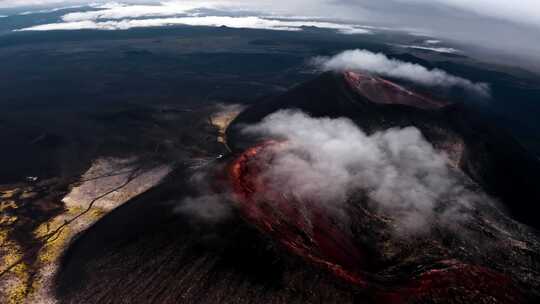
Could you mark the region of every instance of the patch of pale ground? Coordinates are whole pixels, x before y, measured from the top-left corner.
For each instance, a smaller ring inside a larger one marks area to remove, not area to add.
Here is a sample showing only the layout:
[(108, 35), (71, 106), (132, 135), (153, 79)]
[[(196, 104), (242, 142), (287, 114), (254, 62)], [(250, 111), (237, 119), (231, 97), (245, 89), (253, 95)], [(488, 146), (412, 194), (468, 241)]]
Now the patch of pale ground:
[[(57, 303), (53, 291), (53, 279), (58, 269), (59, 258), (67, 247), (74, 236), (88, 228), (109, 212), (136, 196), (157, 185), (163, 178), (169, 174), (172, 168), (165, 165), (143, 170), (137, 169), (135, 159), (101, 158), (94, 161), (90, 169), (81, 176), (80, 180), (62, 200), (65, 206), (66, 211), (41, 225), (33, 232), (37, 239), (47, 239), (46, 243), (39, 251), (37, 265), (27, 265), (23, 262), (16, 263), (22, 259), (24, 252), (21, 246), (15, 242), (9, 240), (7, 231), (0, 228), (0, 272), (8, 269), (10, 265), (15, 265), (0, 278), (0, 303)], [(227, 147), (226, 130), (230, 124), (242, 110), (242, 106), (236, 105), (220, 105), (218, 109), (209, 119), (211, 124), (217, 131), (217, 141)], [(0, 196), (1, 208), (17, 206), (17, 202), (12, 200), (13, 193), (18, 193), (24, 189), (2, 189)], [(0, 212), (0, 222), (8, 223), (17, 219), (3, 216)], [(203, 165), (213, 160), (195, 160), (193, 166)], [(32, 196), (31, 192), (20, 197)], [(30, 275), (30, 267), (34, 272), (34, 276)]]
[[(62, 199), (65, 206), (66, 211), (38, 227), (34, 232), (36, 239), (46, 238), (47, 242), (39, 251), (35, 276), (31, 278), (28, 270), (29, 266), (24, 263), (20, 263), (7, 272), (0, 282), (0, 288), (4, 291), (0, 295), (0, 303), (56, 303), (53, 293), (52, 281), (58, 268), (59, 259), (73, 237), (89, 227), (107, 213), (131, 199), (158, 184), (171, 170), (170, 166), (163, 165), (149, 169), (142, 170), (137, 168), (133, 165), (133, 159), (102, 158), (96, 160), (88, 171), (81, 177), (81, 181)], [(23, 253), (18, 245), (7, 238), (7, 233), (0, 231), (0, 241), (2, 245), (0, 253), (2, 259), (0, 266), (4, 269), (22, 257)], [(8, 199), (11, 192), (7, 191), (3, 195), (2, 205)]]
[(226, 137), (226, 132), (228, 127), (233, 120), (242, 112), (243, 108), (241, 105), (237, 105), (233, 104), (234, 105), (224, 105), (220, 107), (220, 110), (210, 117), (210, 122), (218, 131), (217, 142), (224, 144), (228, 149)]

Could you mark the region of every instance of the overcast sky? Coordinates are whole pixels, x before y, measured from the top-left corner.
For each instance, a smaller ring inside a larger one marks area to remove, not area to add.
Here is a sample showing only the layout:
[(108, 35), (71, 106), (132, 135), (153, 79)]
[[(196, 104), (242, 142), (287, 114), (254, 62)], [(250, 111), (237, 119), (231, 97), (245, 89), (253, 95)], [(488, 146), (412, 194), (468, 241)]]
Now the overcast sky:
[[(259, 0), (255, 1), (241, 0), (201, 0), (173, 1), (177, 6), (190, 7), (215, 7), (213, 8), (258, 11), (265, 14), (272, 14), (311, 17), (321, 17), (347, 20), (359, 23), (367, 22), (424, 32), (440, 38), (453, 39), (462, 42), (535, 59), (540, 59), (540, 0), (534, 0), (272, 0)], [(0, 16), (14, 9), (27, 10), (32, 8), (57, 7), (95, 3), (108, 1), (54, 0), (0, 0)], [(165, 1), (147, 0), (120, 0), (117, 2), (143, 4), (159, 4)]]
[[(347, 17), (355, 17), (359, 12), (363, 18), (368, 16), (370, 12), (389, 13), (394, 16), (403, 15), (417, 15), (428, 16), (424, 13), (429, 12), (435, 16), (451, 16), (456, 17), (461, 13), (472, 14), (478, 17), (506, 20), (518, 24), (531, 25), (540, 29), (540, 1), (534, 0), (473, 0), (370, 0), (260, 0), (256, 1), (238, 0), (208, 1), (204, 0), (198, 1), (175, 1), (178, 2), (190, 2), (201, 3), (202, 7), (206, 3), (216, 2), (245, 5), (247, 7), (260, 7), (266, 9), (271, 9), (294, 13), (313, 12), (323, 15), (341, 15)], [(103, 2), (108, 1), (60, 0), (0, 0), (0, 8), (67, 5)], [(151, 0), (128, 0), (118, 2), (141, 3), (157, 3), (165, 1)], [(338, 9), (330, 12), (328, 8)], [(176, 2), (172, 0), (167, 2)]]

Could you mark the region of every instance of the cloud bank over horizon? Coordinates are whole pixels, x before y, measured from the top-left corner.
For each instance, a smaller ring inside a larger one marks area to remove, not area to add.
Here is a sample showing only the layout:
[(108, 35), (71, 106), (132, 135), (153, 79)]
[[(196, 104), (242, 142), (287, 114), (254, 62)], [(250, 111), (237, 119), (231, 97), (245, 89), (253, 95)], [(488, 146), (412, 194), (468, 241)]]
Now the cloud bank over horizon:
[[(202, 19), (196, 21), (177, 19), (188, 17), (251, 17), (263, 19), (256, 28), (251, 22), (250, 28), (290, 30), (303, 25), (267, 25), (267, 20), (276, 21), (277, 17), (292, 18), (296, 21), (304, 21), (306, 26), (315, 26), (335, 29), (344, 34), (365, 34), (377, 29), (387, 28), (410, 33), (420, 33), (436, 40), (441, 38), (474, 47), (469, 49), (484, 57), (499, 57), (518, 65), (540, 68), (540, 40), (537, 39), (540, 33), (540, 2), (536, 0), (521, 0), (512, 2), (499, 0), (481, 0), (475, 1), (453, 0), (292, 0), (285, 1), (275, 0), (248, 1), (244, 0), (205, 0), (201, 1), (187, 0), (125, 0), (117, 2), (74, 0), (0, 0), (0, 15), (7, 15), (18, 10), (32, 11), (37, 9), (82, 6), (79, 11), (68, 12), (57, 22), (45, 24), (37, 24), (24, 30), (65, 30), (84, 29), (119, 30), (137, 27), (177, 25), (184, 22), (214, 26), (216, 22)], [(425, 46), (412, 45), (411, 48), (430, 50), (435, 52), (450, 53), (456, 52), (453, 48), (441, 47), (429, 49)], [(246, 20), (233, 20), (225, 24), (217, 24), (232, 27), (242, 27)], [(324, 22), (327, 24), (313, 24), (313, 22)], [(376, 29), (368, 29), (367, 23)], [(501, 39), (501, 37), (510, 37), (513, 39)], [(151, 19), (144, 22), (139, 19)]]
[[(78, 30), (90, 29), (101, 30), (124, 30), (143, 27), (157, 27), (177, 25), (205, 26), (258, 29), (296, 31), (300, 30), (304, 27), (314, 27), (335, 30), (344, 34), (369, 34), (373, 32), (368, 28), (352, 24), (326, 21), (313, 18), (261, 15), (257, 13), (246, 11), (249, 6), (243, 7), (227, 1), (185, 1), (181, 2), (164, 2), (157, 5), (148, 4), (128, 5), (120, 3), (92, 4), (93, 9), (77, 12), (70, 12), (62, 16), (60, 22), (41, 24), (15, 30), (20, 31)], [(223, 15), (226, 11), (230, 15)]]
[(279, 20), (252, 16), (242, 17), (220, 16), (193, 16), (189, 17), (154, 18), (142, 19), (132, 19), (112, 20), (97, 22), (93, 20), (84, 20), (45, 24), (19, 29), (16, 31), (38, 31), (61, 30), (80, 30), (84, 29), (107, 30), (125, 30), (133, 28), (148, 27), (156, 27), (177, 25), (200, 26), (208, 26), (217, 27), (224, 26), (232, 28), (258, 29), (275, 30), (298, 31), (305, 27), (313, 27), (336, 30), (341, 33), (346, 34), (370, 34), (371, 30), (365, 29), (358, 26), (320, 21), (315, 21)]
[(325, 71), (336, 71), (340, 72), (352, 70), (372, 73), (377, 75), (396, 78), (413, 82), (425, 86), (449, 88), (454, 87), (460, 87), (484, 97), (490, 96), (490, 90), (488, 85), (484, 83), (474, 83), (467, 79), (449, 74), (443, 70), (437, 69), (429, 69), (418, 64), (411, 63), (389, 58), (385, 55), (381, 53), (375, 53), (365, 50), (358, 49), (356, 50), (348, 50), (331, 57), (318, 57), (314, 58), (312, 63), (319, 69)]
[[(540, 28), (540, 19), (538, 15), (540, 8), (540, 2), (533, 0), (521, 0), (513, 2), (498, 0), (478, 0), (474, 1), (456, 0), (381, 0), (377, 1), (365, 0), (338, 0), (334, 1), (320, 0), (296, 0), (280, 1), (260, 0), (255, 5), (253, 1), (241, 0), (208, 0), (202, 1), (188, 0), (184, 1), (176, 0), (127, 0), (115, 2), (103, 0), (0, 0), (0, 9), (15, 8), (48, 7), (62, 5), (80, 5), (117, 4), (126, 3), (125, 7), (131, 7), (125, 11), (137, 11), (142, 8), (147, 9), (152, 6), (151, 11), (163, 12), (163, 15), (168, 15), (166, 11), (174, 7), (182, 7), (186, 9), (201, 8), (226, 8), (257, 9), (268, 12), (288, 12), (292, 13), (317, 11), (324, 12), (321, 16), (328, 16), (333, 13), (323, 10), (331, 7), (337, 9), (339, 15), (346, 17), (357, 16), (367, 12), (382, 11), (390, 7), (395, 7), (395, 12), (404, 7), (425, 8), (439, 14), (441, 10), (454, 10), (473, 14), (478, 17), (498, 19), (518, 24), (523, 24)], [(349, 14), (345, 14), (345, 10), (349, 10)]]

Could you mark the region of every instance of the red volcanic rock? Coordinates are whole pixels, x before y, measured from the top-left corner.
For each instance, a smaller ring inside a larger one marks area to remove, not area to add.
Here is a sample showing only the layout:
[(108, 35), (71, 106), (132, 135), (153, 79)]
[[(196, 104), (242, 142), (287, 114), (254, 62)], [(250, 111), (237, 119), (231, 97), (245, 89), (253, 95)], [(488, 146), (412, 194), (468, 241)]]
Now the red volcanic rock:
[[(368, 267), (370, 261), (376, 258), (368, 255), (361, 243), (355, 240), (351, 233), (339, 225), (339, 218), (326, 210), (315, 202), (304, 201), (286, 189), (277, 189), (265, 180), (265, 172), (272, 164), (273, 159), (287, 144), (286, 142), (266, 141), (248, 149), (237, 157), (230, 166), (228, 172), (237, 206), (246, 220), (272, 239), (290, 253), (330, 272), (344, 281), (366, 290), (371, 290), (375, 303), (523, 303), (524, 296), (509, 277), (485, 267), (473, 265), (455, 260), (444, 260), (436, 264), (418, 265), (417, 270), (404, 270), (399, 275), (400, 279), (386, 281), (377, 279), (377, 271)], [(352, 219), (352, 221), (367, 221), (371, 219)]]
[(287, 144), (273, 141), (268, 141), (248, 149), (233, 162), (230, 168), (230, 177), (239, 207), (245, 218), (264, 233), (269, 235), (290, 252), (330, 271), (342, 279), (356, 285), (363, 286), (367, 284), (362, 277), (361, 270), (367, 263), (367, 258), (360, 248), (353, 241), (349, 233), (338, 225), (339, 220), (323, 210), (313, 202), (303, 201), (292, 193), (282, 192), (282, 189), (274, 189), (265, 182), (265, 178), (260, 173), (272, 164), (272, 158), (275, 153), (279, 153), (280, 147)]
[(438, 100), (432, 99), (415, 92), (409, 90), (388, 80), (374, 76), (352, 72), (345, 72), (344, 75), (346, 81), (351, 88), (361, 95), (367, 98), (373, 103), (388, 104), (399, 104), (413, 107), (421, 109), (440, 109), (449, 104)]
[(421, 237), (403, 240), (396, 239), (390, 231), (393, 223), (371, 208), (368, 197), (351, 198), (346, 207), (350, 220), (345, 227), (339, 225), (339, 219), (320, 204), (297, 197), (292, 189), (274, 189), (264, 179), (265, 171), (271, 166), (273, 156), (280, 152), (280, 143), (270, 141), (257, 144), (262, 138), (247, 136), (243, 131), (243, 126), (257, 123), (276, 111), (287, 109), (298, 109), (314, 117), (348, 117), (368, 134), (389, 128), (416, 127), (436, 149), (448, 154), (454, 169), (469, 177), (471, 190), (489, 194), (502, 202), (516, 218), (538, 228), (536, 213), (539, 192), (536, 181), (540, 167), (536, 156), (527, 152), (512, 138), (483, 119), (481, 115), (464, 103), (448, 104), (381, 78), (363, 74), (347, 72), (338, 74), (326, 73), (275, 98), (249, 108), (240, 114), (228, 131), (229, 145), (239, 154), (230, 167), (228, 172), (238, 208), (246, 221), (256, 227), (288, 251), (352, 284), (365, 290), (381, 303), (524, 303), (523, 298), (534, 299), (531, 303), (539, 303), (538, 254), (540, 247), (535, 234), (514, 222), (494, 204), (480, 204), (459, 233), (447, 227), (437, 227)]
[(380, 303), (450, 303), (495, 303), (516, 304), (524, 302), (524, 296), (515, 286), (511, 279), (507, 276), (483, 267), (466, 264), (455, 261), (444, 261), (440, 268), (427, 270), (412, 279), (403, 286), (398, 288), (394, 291), (382, 294), (378, 300)]

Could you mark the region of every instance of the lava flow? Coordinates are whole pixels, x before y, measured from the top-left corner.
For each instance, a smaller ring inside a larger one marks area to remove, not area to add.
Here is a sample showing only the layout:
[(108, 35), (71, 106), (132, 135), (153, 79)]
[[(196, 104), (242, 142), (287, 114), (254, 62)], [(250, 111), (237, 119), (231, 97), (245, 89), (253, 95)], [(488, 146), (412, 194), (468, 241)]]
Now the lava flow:
[(395, 83), (380, 77), (372, 76), (367, 74), (352, 72), (344, 72), (344, 77), (346, 82), (352, 89), (370, 100), (370, 102), (384, 104), (399, 104), (422, 109), (439, 109), (448, 105), (448, 103), (430, 98), (424, 95), (407, 89)]
[(276, 189), (268, 184), (263, 173), (265, 169), (271, 166), (273, 157), (287, 143), (272, 141), (268, 141), (247, 150), (232, 163), (229, 172), (237, 202), (244, 217), (264, 233), (269, 235), (288, 250), (312, 263), (328, 270), (345, 281), (361, 286), (367, 285), (362, 275), (362, 269), (367, 263), (367, 257), (355, 243), (350, 235), (339, 226), (339, 219), (331, 216), (314, 203), (304, 200), (288, 190)]
[(383, 289), (380, 283), (373, 282), (374, 277), (368, 268), (370, 257), (360, 243), (354, 240), (350, 232), (339, 224), (339, 219), (331, 212), (325, 212), (324, 207), (295, 195), (294, 190), (284, 187), (279, 189), (267, 179), (266, 174), (276, 157), (286, 146), (287, 142), (267, 141), (250, 148), (245, 151), (233, 161), (228, 170), (237, 206), (244, 218), (291, 253), (302, 258), (312, 264), (327, 270), (339, 278), (360, 288), (368, 288), (374, 292), (375, 303), (408, 303), (415, 302), (448, 303), (448, 299), (464, 297), (474, 299), (495, 299), (494, 303), (522, 303), (522, 295), (510, 278), (490, 269), (451, 259), (441, 262), (437, 265), (423, 265), (424, 272), (405, 274), (405, 281), (391, 283)]

